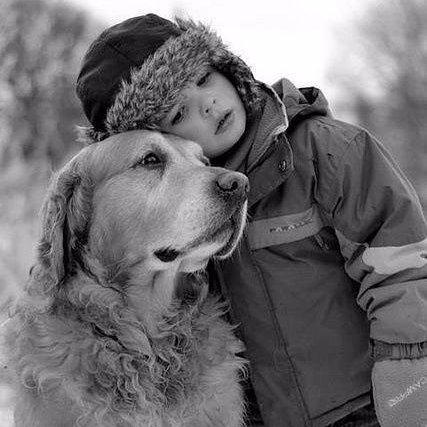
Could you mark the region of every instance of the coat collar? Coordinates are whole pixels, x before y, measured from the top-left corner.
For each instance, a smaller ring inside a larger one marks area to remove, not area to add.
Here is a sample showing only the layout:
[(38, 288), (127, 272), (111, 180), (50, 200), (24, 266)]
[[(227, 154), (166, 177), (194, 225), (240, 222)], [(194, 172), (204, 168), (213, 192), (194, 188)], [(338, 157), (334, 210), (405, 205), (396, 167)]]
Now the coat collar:
[(244, 135), (240, 142), (222, 159), (217, 159), (212, 163), (220, 165), (228, 169), (239, 171), (246, 174), (250, 181), (251, 189), (249, 195), (249, 206), (264, 197), (286, 179), (293, 170), (293, 157), (291, 147), (285, 133), (288, 123), (286, 108), (273, 88), (263, 83), (259, 82), (262, 92), (262, 109), (248, 125)]

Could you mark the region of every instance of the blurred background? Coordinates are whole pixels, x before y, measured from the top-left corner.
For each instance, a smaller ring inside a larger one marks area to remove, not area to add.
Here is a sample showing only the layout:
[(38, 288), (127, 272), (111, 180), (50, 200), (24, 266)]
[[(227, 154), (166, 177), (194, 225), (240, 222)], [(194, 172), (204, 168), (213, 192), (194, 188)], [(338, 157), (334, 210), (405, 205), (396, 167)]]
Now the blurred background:
[[(153, 12), (165, 17), (188, 16), (214, 27), (229, 47), (250, 65), (256, 78), (270, 84), (285, 76), (300, 87), (313, 86), (320, 87), (328, 99), (335, 117), (366, 127), (387, 146), (417, 189), (425, 213), (427, 209), (427, 1), (420, 0), (265, 0), (254, 5), (245, 0), (0, 0), (0, 324), (7, 316), (7, 305), (24, 283), (34, 254), (39, 222), (38, 215), (51, 172), (80, 148), (75, 136), (75, 125), (86, 125), (74, 88), (80, 62), (91, 41), (105, 28), (133, 16)], [(7, 388), (0, 385), (0, 427), (12, 427), (10, 398)]]

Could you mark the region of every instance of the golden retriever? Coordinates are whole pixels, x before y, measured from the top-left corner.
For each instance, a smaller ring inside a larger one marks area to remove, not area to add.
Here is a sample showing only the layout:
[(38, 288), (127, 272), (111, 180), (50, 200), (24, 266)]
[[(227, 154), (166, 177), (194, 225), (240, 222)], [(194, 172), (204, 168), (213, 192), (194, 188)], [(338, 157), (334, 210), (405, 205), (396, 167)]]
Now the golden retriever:
[(233, 327), (222, 318), (227, 307), (208, 293), (207, 279), (202, 272), (211, 257), (226, 258), (235, 249), (244, 227), (247, 203), (248, 181), (244, 175), (208, 165), (200, 147), (193, 142), (152, 131), (129, 131), (84, 148), (56, 175), (44, 205), (42, 229), (37, 261), (31, 272), (28, 285), (8, 325), (9, 369), (15, 373), (17, 392), (15, 414), (16, 427), (69, 427), (73, 426), (158, 427), (243, 426), (243, 400), (239, 378), (245, 363), (238, 355), (243, 345), (233, 334)]

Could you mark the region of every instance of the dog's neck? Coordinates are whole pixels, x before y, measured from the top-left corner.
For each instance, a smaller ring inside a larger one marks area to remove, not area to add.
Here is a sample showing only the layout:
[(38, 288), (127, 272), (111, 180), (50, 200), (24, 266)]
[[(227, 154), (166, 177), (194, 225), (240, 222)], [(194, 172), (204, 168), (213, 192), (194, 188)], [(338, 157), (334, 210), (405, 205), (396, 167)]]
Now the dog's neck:
[(163, 270), (152, 271), (145, 269), (142, 265), (140, 268), (136, 268), (129, 279), (126, 284), (126, 291), (127, 305), (136, 312), (137, 317), (147, 328), (148, 332), (156, 334), (156, 326), (161, 318), (168, 314), (174, 299), (175, 290), (180, 279), (184, 273), (180, 273), (177, 267)]
[[(172, 263), (165, 269), (156, 269), (148, 263), (143, 261), (132, 264), (131, 268), (126, 268), (121, 272), (108, 279), (102, 274), (105, 270), (100, 262), (88, 256), (83, 267), (73, 281), (73, 291), (77, 296), (70, 298), (79, 304), (78, 300), (82, 292), (81, 280), (88, 281), (86, 288), (96, 289), (98, 299), (105, 300), (110, 307), (114, 304), (120, 306), (129, 308), (136, 320), (142, 323), (147, 333), (153, 336), (157, 335), (157, 328), (163, 317), (167, 317), (177, 307), (173, 304), (180, 298), (188, 298), (192, 299), (201, 292), (200, 279), (195, 280), (194, 272), (182, 271), (182, 265)], [(177, 290), (182, 294), (178, 299), (176, 294)], [(193, 276), (192, 280), (189, 275)]]

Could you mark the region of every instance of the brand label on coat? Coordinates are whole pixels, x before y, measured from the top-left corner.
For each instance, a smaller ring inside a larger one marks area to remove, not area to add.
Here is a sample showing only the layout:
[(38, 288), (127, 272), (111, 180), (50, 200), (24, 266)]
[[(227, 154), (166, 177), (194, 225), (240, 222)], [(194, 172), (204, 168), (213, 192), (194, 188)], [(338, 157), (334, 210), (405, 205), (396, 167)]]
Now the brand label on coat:
[(274, 245), (301, 240), (319, 232), (324, 225), (319, 213), (317, 206), (313, 205), (311, 208), (303, 212), (294, 214), (253, 221), (249, 224), (247, 229), (249, 244), (252, 249), (258, 249)]

